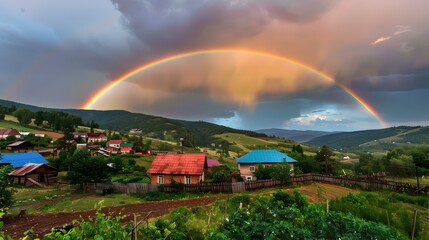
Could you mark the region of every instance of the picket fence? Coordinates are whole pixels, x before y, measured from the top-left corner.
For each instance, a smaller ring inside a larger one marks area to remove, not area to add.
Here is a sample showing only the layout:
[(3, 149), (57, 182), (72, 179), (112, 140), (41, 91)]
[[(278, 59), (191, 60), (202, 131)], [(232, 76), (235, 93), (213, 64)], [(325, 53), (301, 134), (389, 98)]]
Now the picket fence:
[(383, 177), (373, 176), (347, 177), (339, 176), (332, 176), (317, 174), (301, 174), (292, 176), (287, 181), (273, 180), (261, 180), (227, 183), (218, 183), (208, 184), (204, 183), (198, 184), (187, 184), (159, 185), (144, 183), (130, 183), (126, 184), (120, 183), (86, 183), (82, 186), (84, 191), (107, 194), (114, 192), (119, 192), (127, 194), (142, 194), (155, 191), (170, 192), (175, 192), (182, 191), (192, 193), (198, 192), (207, 193), (235, 193), (282, 186), (296, 184), (302, 184), (315, 182), (335, 184), (347, 187), (369, 190), (387, 190), (397, 192), (404, 192), (413, 193), (422, 192), (426, 193), (429, 192), (429, 185), (419, 187), (415, 184), (387, 181)]

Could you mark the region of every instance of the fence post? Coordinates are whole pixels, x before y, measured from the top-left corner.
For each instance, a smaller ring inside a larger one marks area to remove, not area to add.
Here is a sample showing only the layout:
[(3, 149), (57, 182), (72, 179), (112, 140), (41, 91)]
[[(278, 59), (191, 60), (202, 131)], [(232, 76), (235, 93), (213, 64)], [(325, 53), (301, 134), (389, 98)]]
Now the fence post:
[(414, 210), (414, 213), (413, 224), (411, 236), (411, 240), (414, 240), (415, 230), (416, 223), (417, 217), (417, 210)]

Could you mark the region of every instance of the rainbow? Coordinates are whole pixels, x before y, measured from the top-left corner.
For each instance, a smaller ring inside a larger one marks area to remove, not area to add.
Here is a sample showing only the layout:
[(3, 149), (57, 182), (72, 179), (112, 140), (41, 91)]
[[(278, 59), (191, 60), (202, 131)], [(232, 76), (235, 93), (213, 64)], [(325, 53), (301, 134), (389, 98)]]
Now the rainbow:
[(81, 106), (82, 109), (90, 109), (102, 96), (106, 94), (121, 82), (136, 74), (159, 65), (184, 58), (200, 55), (211, 54), (234, 53), (246, 54), (260, 56), (269, 58), (289, 63), (313, 73), (326, 80), (333, 82), (344, 90), (378, 121), (383, 127), (387, 126), (386, 122), (382, 118), (371, 105), (356, 93), (349, 88), (337, 82), (331, 77), (324, 73), (308, 65), (302, 63), (293, 59), (288, 58), (270, 53), (259, 51), (239, 49), (210, 49), (208, 50), (203, 50), (183, 53), (159, 59), (145, 64), (122, 75), (100, 89)]

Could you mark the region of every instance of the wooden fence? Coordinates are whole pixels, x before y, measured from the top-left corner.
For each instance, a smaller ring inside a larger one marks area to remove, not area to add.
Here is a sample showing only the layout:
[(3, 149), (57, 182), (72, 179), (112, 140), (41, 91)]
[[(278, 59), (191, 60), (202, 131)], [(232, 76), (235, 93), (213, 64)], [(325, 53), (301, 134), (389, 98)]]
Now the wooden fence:
[(328, 183), (354, 188), (359, 188), (367, 190), (386, 190), (398, 192), (401, 191), (411, 193), (423, 192), (425, 193), (429, 192), (429, 185), (423, 186), (419, 189), (416, 184), (397, 182), (384, 180), (384, 178), (367, 176), (353, 177), (348, 177), (332, 176), (317, 174), (301, 174), (293, 176), (288, 180), (283, 182), (278, 180), (262, 180), (228, 183), (202, 184), (188, 184), (158, 185), (143, 183), (130, 183), (126, 184), (118, 183), (89, 183), (83, 184), (83, 190), (86, 191), (106, 194), (114, 191), (129, 194), (138, 194), (156, 191), (173, 192), (183, 191), (192, 193), (196, 192), (211, 193), (232, 193), (250, 191), (294, 184), (302, 184), (315, 182)]

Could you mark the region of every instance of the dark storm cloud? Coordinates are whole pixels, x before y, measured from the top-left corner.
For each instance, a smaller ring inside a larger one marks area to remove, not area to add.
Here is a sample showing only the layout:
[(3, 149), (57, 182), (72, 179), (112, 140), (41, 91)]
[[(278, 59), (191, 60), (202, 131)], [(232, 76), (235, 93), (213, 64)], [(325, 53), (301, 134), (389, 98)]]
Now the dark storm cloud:
[(429, 31), (417, 32), (409, 30), (398, 36), (381, 42), (375, 45), (369, 44), (365, 46), (359, 46), (354, 49), (350, 48), (340, 54), (342, 55), (341, 59), (344, 61), (343, 68), (337, 72), (336, 80), (350, 86), (354, 89), (361, 91), (410, 91), (423, 88), (429, 88), (429, 81), (427, 81), (429, 77)]
[(364, 79), (357, 79), (351, 83), (352, 88), (357, 90), (364, 91), (376, 91), (380, 92), (387, 91), (410, 91), (422, 89), (429, 89), (429, 68), (428, 71), (417, 71), (407, 74), (393, 74), (382, 76), (371, 76)]
[(159, 52), (174, 51), (180, 51), (186, 49), (197, 49), (202, 47), (221, 46), (225, 47), (239, 43), (240, 41), (259, 34), (274, 20), (287, 21), (298, 23), (305, 23), (315, 19), (332, 7), (336, 1), (303, 0), (299, 1), (281, 1), (277, 0), (259, 1), (255, 0), (243, 1), (232, 1), (228, 0), (210, 1), (206, 0), (196, 1), (181, 1), (167, 0), (163, 1), (153, 0), (112, 0), (112, 2), (123, 15), (123, 24), (151, 50)]

